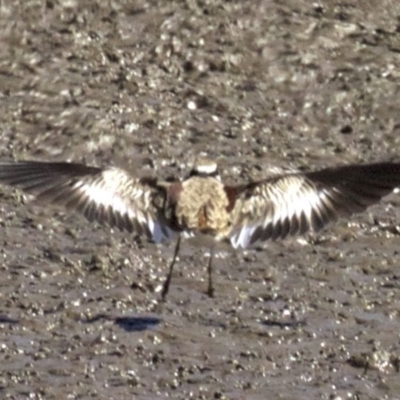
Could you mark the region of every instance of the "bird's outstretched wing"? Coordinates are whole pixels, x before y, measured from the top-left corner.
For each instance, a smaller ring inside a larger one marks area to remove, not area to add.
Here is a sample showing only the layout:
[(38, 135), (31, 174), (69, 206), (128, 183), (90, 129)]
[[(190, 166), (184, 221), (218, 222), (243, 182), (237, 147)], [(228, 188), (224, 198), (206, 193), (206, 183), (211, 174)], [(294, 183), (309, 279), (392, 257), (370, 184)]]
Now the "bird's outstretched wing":
[(174, 233), (160, 218), (160, 213), (154, 205), (155, 198), (165, 196), (163, 188), (157, 185), (157, 180), (148, 178), (135, 178), (131, 176), (124, 170), (113, 167), (102, 169), (74, 163), (52, 163), (29, 161), (18, 162), (0, 161), (0, 182), (19, 187), (28, 193), (35, 195), (38, 202), (47, 202), (54, 205), (59, 205), (80, 212), (90, 221), (96, 220), (114, 227), (139, 234), (145, 234), (151, 241), (160, 242)]
[(226, 189), (228, 193), (233, 193), (235, 197), (231, 213), (232, 219), (232, 227), (229, 237), (231, 244), (235, 247), (246, 247), (258, 240), (270, 240), (282, 239), (289, 235), (303, 234), (309, 231), (317, 231), (330, 222), (334, 221), (338, 218), (360, 212), (390, 193), (395, 188), (400, 186), (400, 163), (378, 163), (363, 165), (351, 165), (326, 169), (314, 172), (292, 172), (275, 176), (271, 178), (239, 187)]

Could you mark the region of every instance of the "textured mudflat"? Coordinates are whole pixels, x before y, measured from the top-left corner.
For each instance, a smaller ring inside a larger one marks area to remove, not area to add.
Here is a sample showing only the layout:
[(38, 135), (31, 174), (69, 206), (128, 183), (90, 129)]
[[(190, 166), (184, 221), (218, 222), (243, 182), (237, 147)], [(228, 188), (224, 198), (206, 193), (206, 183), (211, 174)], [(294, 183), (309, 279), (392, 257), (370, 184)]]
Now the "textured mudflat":
[[(0, 198), (0, 399), (152, 399), (157, 398), (192, 399), (400, 399), (400, 288), (399, 247), (400, 197), (394, 194), (367, 213), (339, 223), (319, 235), (263, 245), (252, 251), (222, 254), (216, 261), (216, 298), (206, 297), (205, 250), (184, 245), (166, 305), (159, 304), (159, 289), (173, 251), (173, 243), (158, 247), (97, 225), (88, 225), (82, 218), (27, 203), (18, 192), (1, 187)], [(219, 159), (228, 182), (261, 177), (266, 164), (319, 167), (342, 163), (400, 158), (400, 4), (396, 1), (311, 2), (307, 1), (61, 1), (3, 0), (0, 4), (0, 157), (83, 161), (98, 165), (114, 163), (137, 174), (184, 175), (194, 157), (202, 151)]]

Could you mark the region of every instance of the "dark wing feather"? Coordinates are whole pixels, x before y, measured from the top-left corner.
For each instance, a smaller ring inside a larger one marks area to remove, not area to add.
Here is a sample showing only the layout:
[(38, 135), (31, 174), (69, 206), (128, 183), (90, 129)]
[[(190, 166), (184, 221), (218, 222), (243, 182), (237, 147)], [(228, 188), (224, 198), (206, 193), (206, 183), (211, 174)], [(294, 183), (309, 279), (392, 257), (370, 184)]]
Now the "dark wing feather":
[(270, 240), (282, 239), (289, 235), (303, 234), (309, 231), (317, 231), (338, 218), (360, 212), (390, 193), (395, 188), (400, 186), (400, 163), (379, 163), (366, 165), (352, 165), (326, 169), (309, 173), (294, 172), (278, 175), (272, 178), (244, 186), (236, 189), (237, 194), (232, 212), (232, 229), (229, 237), (233, 247), (246, 247), (258, 240)]
[(172, 230), (160, 220), (158, 213), (154, 206), (154, 197), (159, 196), (164, 196), (164, 190), (158, 186), (155, 180), (134, 178), (122, 169), (113, 167), (104, 169), (73, 163), (50, 163), (29, 161), (23, 162), (8, 162), (0, 161), (0, 182), (19, 187), (23, 190), (36, 196), (37, 202), (44, 202), (65, 207), (80, 212), (90, 221), (96, 220), (100, 222), (119, 229), (146, 235), (149, 239), (158, 242), (172, 235)]

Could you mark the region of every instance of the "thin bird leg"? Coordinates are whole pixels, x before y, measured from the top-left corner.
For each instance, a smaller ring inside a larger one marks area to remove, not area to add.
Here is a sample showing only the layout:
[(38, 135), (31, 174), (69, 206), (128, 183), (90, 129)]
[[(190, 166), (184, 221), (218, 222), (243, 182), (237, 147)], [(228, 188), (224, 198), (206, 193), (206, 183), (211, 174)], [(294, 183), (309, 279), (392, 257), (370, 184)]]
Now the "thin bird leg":
[(214, 290), (212, 278), (213, 269), (212, 266), (212, 261), (214, 253), (214, 245), (210, 250), (210, 255), (208, 265), (207, 271), (208, 269), (208, 288), (207, 293), (209, 296), (210, 297), (214, 297)]
[(164, 301), (169, 290), (170, 283), (172, 275), (173, 269), (180, 247), (181, 236), (179, 234), (175, 248), (174, 255), (171, 263), (169, 267), (169, 272), (164, 282), (161, 297), (163, 302)]

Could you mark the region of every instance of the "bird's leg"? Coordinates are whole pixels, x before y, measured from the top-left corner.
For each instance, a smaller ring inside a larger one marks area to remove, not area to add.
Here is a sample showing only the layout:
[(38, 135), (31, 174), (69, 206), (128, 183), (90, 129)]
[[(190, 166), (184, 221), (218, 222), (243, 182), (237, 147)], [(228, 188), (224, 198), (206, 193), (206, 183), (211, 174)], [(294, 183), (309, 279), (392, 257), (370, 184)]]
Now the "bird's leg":
[(214, 290), (212, 278), (212, 270), (213, 272), (212, 265), (212, 261), (214, 253), (214, 245), (210, 250), (210, 255), (208, 265), (208, 269), (207, 267), (208, 273), (208, 288), (207, 293), (209, 296), (210, 297), (214, 297)]
[(177, 256), (179, 252), (180, 246), (181, 237), (179, 234), (177, 241), (174, 252), (174, 255), (171, 263), (169, 267), (169, 271), (167, 276), (164, 282), (162, 291), (161, 295), (162, 301), (165, 301), (166, 296), (169, 290), (170, 283), (172, 275), (174, 265), (176, 261)]

